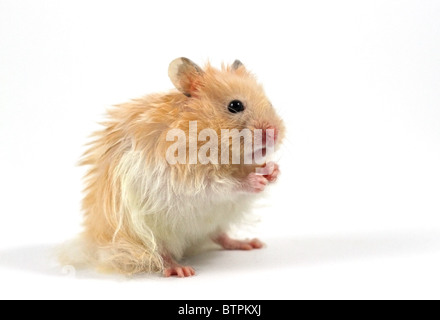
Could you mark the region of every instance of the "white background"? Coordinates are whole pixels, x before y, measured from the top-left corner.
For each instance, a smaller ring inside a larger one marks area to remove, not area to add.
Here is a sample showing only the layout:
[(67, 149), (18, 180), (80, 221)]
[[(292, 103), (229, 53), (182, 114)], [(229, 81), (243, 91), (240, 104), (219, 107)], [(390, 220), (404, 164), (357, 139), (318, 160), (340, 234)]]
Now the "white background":
[[(187, 298), (249, 299), (370, 298), (440, 298), (440, 91), (440, 2), (436, 1), (174, 1), (86, 1), (0, 0), (0, 298), (137, 298), (142, 299)], [(252, 232), (268, 244), (266, 250), (251, 252), (211, 252), (189, 259), (199, 273), (192, 279), (167, 279), (155, 276), (123, 277), (60, 269), (50, 257), (53, 247), (74, 236), (80, 230), (81, 170), (76, 164), (89, 134), (94, 130), (107, 107), (149, 93), (168, 90), (172, 86), (167, 76), (168, 63), (178, 56), (186, 56), (201, 64), (208, 59), (215, 65), (239, 58), (259, 77), (273, 103), (285, 120), (289, 132), (280, 160), (282, 177), (259, 209), (263, 221)]]

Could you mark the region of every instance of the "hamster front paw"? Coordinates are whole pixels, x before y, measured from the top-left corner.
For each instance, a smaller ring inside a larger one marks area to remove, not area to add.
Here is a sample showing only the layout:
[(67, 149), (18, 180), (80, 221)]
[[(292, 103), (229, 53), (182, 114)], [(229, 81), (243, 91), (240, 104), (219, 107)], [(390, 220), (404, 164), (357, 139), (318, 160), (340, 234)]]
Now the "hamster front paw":
[(264, 176), (256, 173), (250, 173), (245, 179), (242, 184), (242, 187), (243, 191), (253, 193), (259, 193), (263, 191), (268, 183), (268, 179)]
[(277, 179), (280, 173), (279, 165), (273, 162), (269, 162), (267, 165), (268, 168), (270, 173), (263, 176), (270, 182), (275, 182)]

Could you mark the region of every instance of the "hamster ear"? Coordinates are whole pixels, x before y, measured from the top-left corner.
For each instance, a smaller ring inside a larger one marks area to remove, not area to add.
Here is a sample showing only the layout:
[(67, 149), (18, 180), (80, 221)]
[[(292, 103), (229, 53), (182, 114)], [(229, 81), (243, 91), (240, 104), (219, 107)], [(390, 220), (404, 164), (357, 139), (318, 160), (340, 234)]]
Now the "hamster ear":
[(234, 70), (234, 71), (242, 67), (244, 67), (243, 63), (239, 60), (235, 60), (233, 64), (231, 66), (232, 70)]
[(174, 60), (169, 64), (168, 74), (172, 82), (177, 89), (184, 94), (189, 97), (195, 91), (197, 82), (197, 78), (204, 74), (203, 70), (196, 64), (187, 58), (182, 57)]

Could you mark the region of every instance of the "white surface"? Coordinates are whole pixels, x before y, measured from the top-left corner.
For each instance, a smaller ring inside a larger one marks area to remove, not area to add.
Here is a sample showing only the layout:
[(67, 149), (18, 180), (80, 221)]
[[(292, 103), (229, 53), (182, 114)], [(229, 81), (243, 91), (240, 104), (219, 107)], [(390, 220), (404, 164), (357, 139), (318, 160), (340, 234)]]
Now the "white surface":
[[(180, 298), (258, 299), (267, 298), (440, 298), (440, 200), (440, 3), (435, 1), (310, 1), (258, 4), (254, 1), (195, 2), (85, 1), (0, 0), (0, 214), (0, 298), (136, 298), (147, 299)], [(181, 55), (201, 63), (208, 58), (216, 65), (239, 58), (258, 75), (273, 103), (284, 117), (289, 133), (281, 159), (282, 177), (260, 209), (262, 222), (255, 231), (269, 246), (264, 250), (252, 252), (211, 252), (189, 259), (199, 274), (191, 279), (165, 279), (151, 275), (128, 279), (60, 268), (49, 256), (55, 245), (74, 236), (80, 230), (81, 168), (74, 167), (87, 137), (108, 106), (148, 93), (166, 90), (172, 86), (167, 76), (168, 63)]]

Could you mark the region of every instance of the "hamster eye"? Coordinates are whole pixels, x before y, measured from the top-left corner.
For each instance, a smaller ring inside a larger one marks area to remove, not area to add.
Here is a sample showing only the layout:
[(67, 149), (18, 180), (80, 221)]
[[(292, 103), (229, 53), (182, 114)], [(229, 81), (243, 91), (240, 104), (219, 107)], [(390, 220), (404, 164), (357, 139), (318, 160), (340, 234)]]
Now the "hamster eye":
[(228, 108), (229, 112), (234, 113), (236, 113), (244, 111), (244, 106), (242, 102), (238, 100), (234, 100), (229, 103)]

